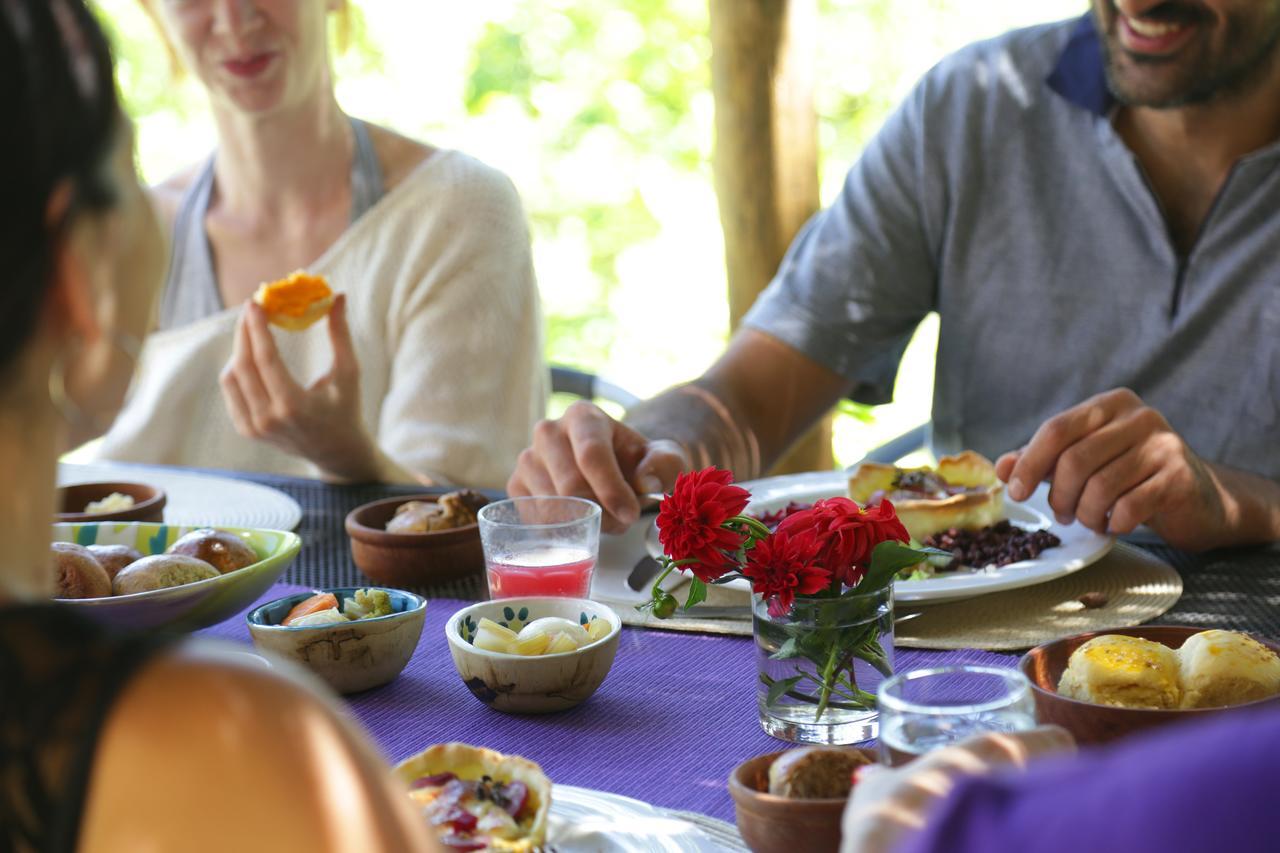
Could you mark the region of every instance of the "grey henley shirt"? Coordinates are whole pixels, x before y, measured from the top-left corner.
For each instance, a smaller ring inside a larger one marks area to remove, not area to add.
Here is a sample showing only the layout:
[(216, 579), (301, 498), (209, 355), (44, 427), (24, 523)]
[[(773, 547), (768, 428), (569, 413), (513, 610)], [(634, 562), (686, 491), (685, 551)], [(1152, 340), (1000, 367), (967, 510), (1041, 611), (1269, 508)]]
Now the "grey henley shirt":
[(1280, 480), (1280, 142), (1251, 154), (1237, 162), (1188, 256), (1180, 256), (1137, 159), (1114, 131), (1098, 36), (1086, 18), (1021, 30), (962, 49), (929, 71), (853, 166), (837, 201), (807, 224), (744, 323), (777, 338), (848, 378), (856, 396), (875, 403), (888, 400), (902, 351), (916, 325), (933, 309), (941, 319), (932, 415), (934, 449), (942, 453), (970, 447), (991, 457), (1024, 444), (1046, 418), (1106, 389), (1129, 386), (1164, 415), (1195, 451), (1208, 459)]

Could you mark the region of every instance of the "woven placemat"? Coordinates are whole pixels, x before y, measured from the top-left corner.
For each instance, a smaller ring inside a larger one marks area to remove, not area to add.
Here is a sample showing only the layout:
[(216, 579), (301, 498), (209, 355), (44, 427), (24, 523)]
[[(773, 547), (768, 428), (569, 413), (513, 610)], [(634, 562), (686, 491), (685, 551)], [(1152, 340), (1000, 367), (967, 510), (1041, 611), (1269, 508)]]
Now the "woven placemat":
[[(1176, 604), (1183, 590), (1182, 579), (1172, 566), (1142, 549), (1119, 542), (1108, 555), (1091, 566), (1054, 581), (965, 600), (920, 608), (920, 614), (898, 624), (894, 641), (897, 646), (946, 650), (968, 648), (995, 650), (1021, 650), (1071, 634), (1134, 626), (1159, 617)], [(1088, 608), (1079, 600), (1088, 593), (1104, 598), (1102, 606)]]

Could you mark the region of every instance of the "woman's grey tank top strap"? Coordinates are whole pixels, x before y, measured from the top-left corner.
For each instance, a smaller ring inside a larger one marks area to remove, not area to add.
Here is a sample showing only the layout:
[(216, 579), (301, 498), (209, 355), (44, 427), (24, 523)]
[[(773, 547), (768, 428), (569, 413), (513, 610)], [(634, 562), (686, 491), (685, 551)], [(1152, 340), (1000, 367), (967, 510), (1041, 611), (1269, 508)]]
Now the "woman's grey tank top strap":
[[(222, 311), (223, 306), (204, 223), (212, 194), (214, 177), (214, 157), (210, 158), (197, 178), (183, 195), (175, 217), (171, 260), (162, 296), (158, 325), (161, 331), (188, 324)], [(351, 172), (351, 224), (355, 222), (377, 203), (385, 193), (384, 178), (367, 126), (361, 120), (350, 118), (355, 144)]]
[(351, 223), (353, 224), (359, 219), (381, 199), (385, 192), (384, 177), (366, 124), (359, 119), (351, 118), (351, 122), (355, 144), (351, 178)]
[(197, 178), (184, 194), (175, 215), (171, 258), (163, 291), (158, 320), (158, 330), (165, 330), (190, 323), (223, 310), (204, 224), (213, 185), (215, 159), (211, 156)]

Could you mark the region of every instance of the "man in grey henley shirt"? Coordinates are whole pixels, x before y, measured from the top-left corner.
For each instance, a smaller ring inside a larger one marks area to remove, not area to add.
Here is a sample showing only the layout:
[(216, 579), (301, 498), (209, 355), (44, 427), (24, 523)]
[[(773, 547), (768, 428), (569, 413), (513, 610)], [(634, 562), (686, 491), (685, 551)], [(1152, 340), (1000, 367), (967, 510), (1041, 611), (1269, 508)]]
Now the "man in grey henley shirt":
[(1280, 264), (1280, 1), (1265, 0), (1096, 0), (1084, 19), (1016, 31), (951, 55), (926, 75), (856, 162), (837, 201), (806, 225), (725, 355), (702, 378), (643, 404), (618, 425), (586, 403), (539, 427), (508, 487), (513, 494), (567, 492), (596, 496), (620, 525), (636, 517), (635, 495), (668, 486), (678, 470), (712, 462), (753, 477), (843, 394), (886, 402), (907, 340), (927, 312), (941, 315), (931, 439), (941, 453), (971, 448), (995, 458), (1013, 499), (1026, 499), (1041, 480), (1052, 480), (1050, 502), (1060, 519), (1120, 533), (1147, 522), (1172, 543), (1194, 548), (1280, 539)]

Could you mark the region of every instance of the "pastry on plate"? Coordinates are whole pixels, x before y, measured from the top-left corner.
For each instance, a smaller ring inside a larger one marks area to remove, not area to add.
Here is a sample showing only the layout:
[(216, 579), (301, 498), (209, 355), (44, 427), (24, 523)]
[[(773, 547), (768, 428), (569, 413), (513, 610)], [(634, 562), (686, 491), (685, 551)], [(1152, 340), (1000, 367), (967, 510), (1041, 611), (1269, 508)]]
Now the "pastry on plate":
[(395, 769), (395, 774), (409, 786), (409, 796), (420, 806), (425, 817), (446, 847), (495, 850), (510, 853), (532, 853), (545, 844), (552, 783), (536, 764), (520, 757), (504, 755), (492, 750), (459, 743), (447, 743), (434, 746), (399, 763)]
[(321, 319), (331, 309), (335, 296), (323, 276), (315, 275), (299, 270), (278, 281), (260, 283), (252, 299), (265, 310), (269, 322), (287, 330), (298, 331), (305, 329)]
[(1207, 630), (1189, 637), (1178, 651), (1183, 692), (1181, 708), (1208, 708), (1242, 704), (1280, 694), (1280, 659), (1274, 651), (1251, 637), (1237, 632), (1221, 630)]
[(1140, 709), (1178, 709), (1181, 699), (1179, 656), (1173, 649), (1155, 641), (1123, 635), (1103, 635), (1088, 640), (1072, 653), (1058, 686), (1058, 693), (1067, 697), (1097, 704)]
[(957, 455), (942, 457), (935, 468), (926, 467), (906, 469), (880, 463), (866, 462), (857, 467), (849, 481), (849, 497), (863, 505), (874, 505), (886, 497), (891, 501), (900, 519), (913, 539), (919, 541), (938, 532), (950, 529), (974, 529), (988, 526), (1003, 518), (1003, 485), (996, 476), (994, 465), (975, 451), (965, 451)]

